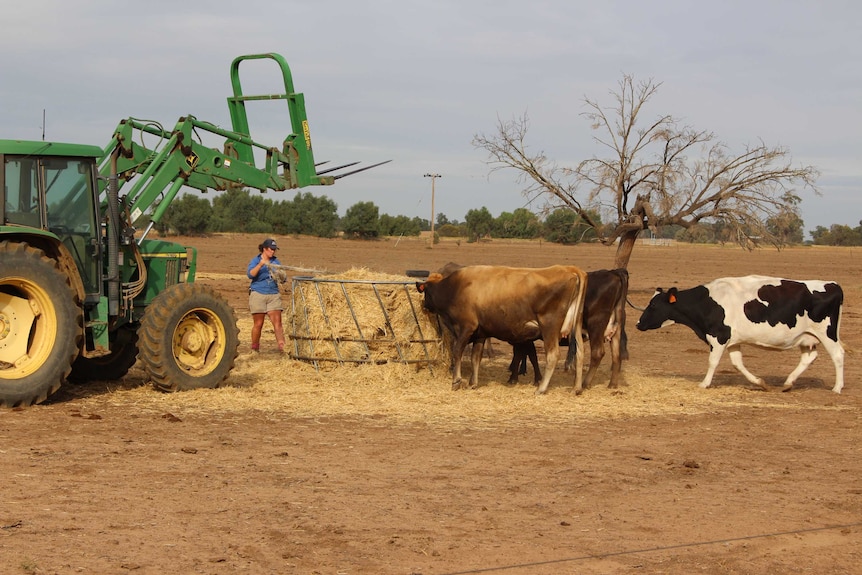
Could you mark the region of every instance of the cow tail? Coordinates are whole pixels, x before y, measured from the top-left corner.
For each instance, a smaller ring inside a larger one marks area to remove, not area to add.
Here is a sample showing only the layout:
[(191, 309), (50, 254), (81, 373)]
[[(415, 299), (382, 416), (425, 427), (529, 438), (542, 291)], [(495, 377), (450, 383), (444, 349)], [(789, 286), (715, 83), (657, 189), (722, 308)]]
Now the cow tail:
[(629, 275), (627, 269), (621, 268), (618, 274), (620, 278), (622, 294), (621, 292), (620, 304), (617, 312), (618, 316), (617, 320), (619, 325), (619, 330), (624, 330), (625, 322), (626, 310), (625, 306), (628, 301), (629, 279)]
[(583, 314), (587, 287), (588, 277), (586, 272), (579, 269), (578, 271), (579, 287), (574, 304), (575, 314), (575, 320), (572, 327), (571, 334), (576, 337), (576, 342), (582, 342), (582, 336)]
[(581, 325), (583, 318), (583, 311), (585, 300), (587, 276), (585, 272), (573, 266), (571, 272), (577, 279), (577, 286), (572, 286), (576, 289), (570, 293), (565, 310), (564, 320), (561, 327), (560, 337), (572, 337), (575, 333), (575, 328), (578, 327), (578, 333), (581, 333)]
[(571, 354), (571, 347), (574, 343), (576, 352), (575, 365), (575, 393), (580, 394), (582, 390), (583, 377), (584, 349), (584, 344), (582, 335), (583, 327), (583, 316), (587, 287), (588, 277), (586, 272), (578, 267), (577, 272), (579, 284), (574, 303), (575, 315), (570, 333), (569, 345)]

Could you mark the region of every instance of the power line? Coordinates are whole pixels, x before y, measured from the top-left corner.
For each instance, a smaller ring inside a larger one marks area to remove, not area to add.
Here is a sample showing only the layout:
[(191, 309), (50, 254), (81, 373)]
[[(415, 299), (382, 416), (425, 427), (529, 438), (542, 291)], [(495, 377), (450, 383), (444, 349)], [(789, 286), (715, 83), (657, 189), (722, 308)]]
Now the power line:
[(847, 524), (818, 527), (771, 533), (697, 542), (679, 544), (621, 551), (542, 561), (512, 565), (490, 567), (447, 573), (440, 575), (470, 575), (474, 574), (559, 564), (596, 559), (603, 559), (614, 557), (652, 552), (673, 550), (692, 547), (738, 542), (771, 537), (809, 533), (829, 530), (844, 529), (862, 526), (862, 522)]

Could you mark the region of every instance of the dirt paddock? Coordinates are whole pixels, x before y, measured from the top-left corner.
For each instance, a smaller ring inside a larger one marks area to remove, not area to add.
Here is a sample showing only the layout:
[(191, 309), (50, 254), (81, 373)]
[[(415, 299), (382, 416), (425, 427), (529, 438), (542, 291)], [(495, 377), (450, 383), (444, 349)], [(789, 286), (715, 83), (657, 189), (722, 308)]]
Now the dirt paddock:
[[(833, 394), (834, 368), (824, 352), (789, 393), (780, 393), (781, 382), (798, 362), (798, 353), (742, 348), (748, 368), (766, 379), (772, 391), (753, 390), (724, 357), (711, 389), (698, 389), (707, 365), (707, 346), (680, 325), (644, 333), (633, 329), (639, 312), (628, 309), (629, 361), (624, 363), (621, 389), (607, 390), (608, 357), (592, 388), (575, 397), (570, 374), (558, 369), (545, 396), (535, 396), (526, 376), (518, 386), (505, 386), (510, 349), (498, 342), (482, 365), (480, 389), (452, 392), (446, 369), (394, 365), (315, 368), (277, 353), (271, 329), (265, 330), (261, 354), (250, 353), (245, 267), (262, 236), (222, 235), (205, 238), (170, 238), (199, 249), (199, 281), (218, 288), (238, 311), (242, 343), (236, 368), (222, 389), (173, 394), (156, 393), (136, 367), (122, 380), (65, 386), (43, 406), (0, 412), (0, 572), (9, 574), (130, 573), (392, 575), (657, 573), (690, 574), (862, 573), (862, 377), (857, 355), (862, 343), (862, 252), (852, 248), (800, 248), (746, 252), (734, 247), (636, 246), (630, 267), (632, 303), (644, 306), (656, 286), (685, 288), (721, 276), (755, 274), (838, 280), (846, 291), (841, 333), (847, 350), (844, 393)], [(430, 247), (422, 238), (365, 242), (279, 237), (282, 263), (338, 273), (358, 266), (388, 274), (438, 268), (449, 261), (536, 267), (564, 262), (595, 270), (611, 266), (614, 250), (595, 245), (566, 247), (536, 242), (443, 243)]]

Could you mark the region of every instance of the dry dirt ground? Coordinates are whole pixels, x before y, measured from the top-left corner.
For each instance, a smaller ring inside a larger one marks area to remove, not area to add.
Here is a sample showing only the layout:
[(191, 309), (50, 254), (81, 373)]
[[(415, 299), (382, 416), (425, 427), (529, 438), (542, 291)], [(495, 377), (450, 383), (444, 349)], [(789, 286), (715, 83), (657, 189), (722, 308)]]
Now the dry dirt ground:
[[(799, 358), (796, 353), (744, 349), (749, 369), (766, 378), (773, 391), (752, 390), (724, 357), (712, 389), (697, 388), (706, 368), (707, 347), (680, 325), (642, 334), (634, 329), (638, 311), (629, 310), (629, 359), (623, 369), (626, 384), (615, 394), (604, 388), (605, 364), (594, 387), (578, 397), (569, 392), (570, 378), (559, 369), (546, 396), (535, 396), (527, 383), (505, 387), (506, 349), (501, 345), (482, 373), (483, 387), (453, 392), (444, 370), (424, 376), (434, 399), (411, 398), (409, 376), (370, 367), (362, 383), (348, 383), (345, 367), (322, 373), (276, 353), (270, 331), (259, 356), (250, 354), (244, 268), (262, 237), (233, 235), (175, 240), (199, 248), (200, 281), (218, 287), (237, 309), (242, 341), (236, 370), (222, 389), (167, 395), (153, 391), (136, 368), (122, 381), (65, 386), (44, 405), (0, 413), (0, 573), (186, 574), (383, 574), (404, 575), (608, 573), (729, 574), (862, 573), (862, 377), (857, 355), (862, 341), (862, 253), (857, 249), (800, 248), (746, 252), (734, 247), (636, 246), (630, 267), (632, 302), (644, 306), (656, 286), (688, 287), (721, 276), (753, 273), (838, 280), (846, 290), (842, 332), (847, 350), (845, 391), (833, 395), (834, 368), (823, 353), (788, 394), (778, 389)], [(537, 242), (443, 243), (432, 247), (418, 239), (365, 242), (278, 237), (283, 264), (338, 272), (357, 266), (398, 275), (409, 269), (436, 269), (448, 261), (536, 266), (570, 262), (590, 270), (610, 266), (614, 251), (600, 246), (561, 247)]]

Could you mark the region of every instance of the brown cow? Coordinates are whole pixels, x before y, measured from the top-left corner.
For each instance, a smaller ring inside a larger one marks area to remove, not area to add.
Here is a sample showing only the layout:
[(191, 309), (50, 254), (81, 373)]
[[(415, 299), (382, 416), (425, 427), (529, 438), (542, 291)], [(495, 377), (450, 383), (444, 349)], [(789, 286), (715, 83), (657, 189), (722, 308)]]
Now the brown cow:
[[(527, 371), (526, 363), (528, 358), (532, 365), (534, 372), (534, 384), (538, 385), (541, 379), (541, 370), (538, 363), (537, 353), (533, 341), (525, 342), (512, 342), (513, 354), (513, 359), (509, 366), (510, 376), (507, 383), (512, 384), (517, 383), (519, 374), (526, 375)], [(438, 270), (439, 274), (444, 277), (448, 276), (454, 271), (465, 266), (450, 261)], [(450, 374), (454, 368), (454, 364), (456, 357), (452, 352), (451, 357)], [(478, 338), (474, 335), (470, 341), (475, 345)], [(451, 326), (445, 326), (451, 332)], [(568, 340), (567, 337), (565, 340), (567, 345)]]
[[(545, 374), (537, 390), (538, 395), (546, 391), (559, 356), (559, 338), (566, 335), (576, 342), (577, 350), (575, 377), (575, 390), (579, 394), (582, 388), (583, 345), (581, 336), (583, 308), (587, 283), (587, 273), (575, 266), (554, 266), (546, 268), (518, 268), (477, 265), (455, 269), (447, 277), (437, 273), (431, 274), (425, 282), (416, 282), (417, 290), (424, 294), (424, 305), (427, 310), (438, 315), (454, 335), (453, 356), (459, 359), (472, 338), (476, 338), (471, 356), (473, 370), (468, 386), (475, 387), (478, 382), (478, 372), (484, 340), (491, 337), (512, 343), (529, 341), (542, 338), (546, 355)], [(456, 360), (453, 371), (453, 390), (461, 387), (461, 362)]]
[[(628, 288), (628, 271), (622, 268), (611, 270), (599, 270), (588, 272), (588, 283), (583, 314), (583, 326), (590, 344), (591, 357), (589, 370), (584, 380), (584, 388), (589, 388), (596, 371), (605, 354), (605, 341), (610, 343), (612, 366), (609, 388), (617, 388), (624, 348), (622, 343), (624, 335), (625, 319), (625, 306)], [(531, 352), (535, 355), (535, 347), (532, 342), (512, 346), (514, 353), (510, 369), (519, 369)], [(573, 358), (573, 348), (570, 347), (565, 369), (570, 369)], [(512, 371), (510, 382), (517, 382), (517, 372)], [(537, 381), (541, 376), (534, 364), (535, 377)]]

